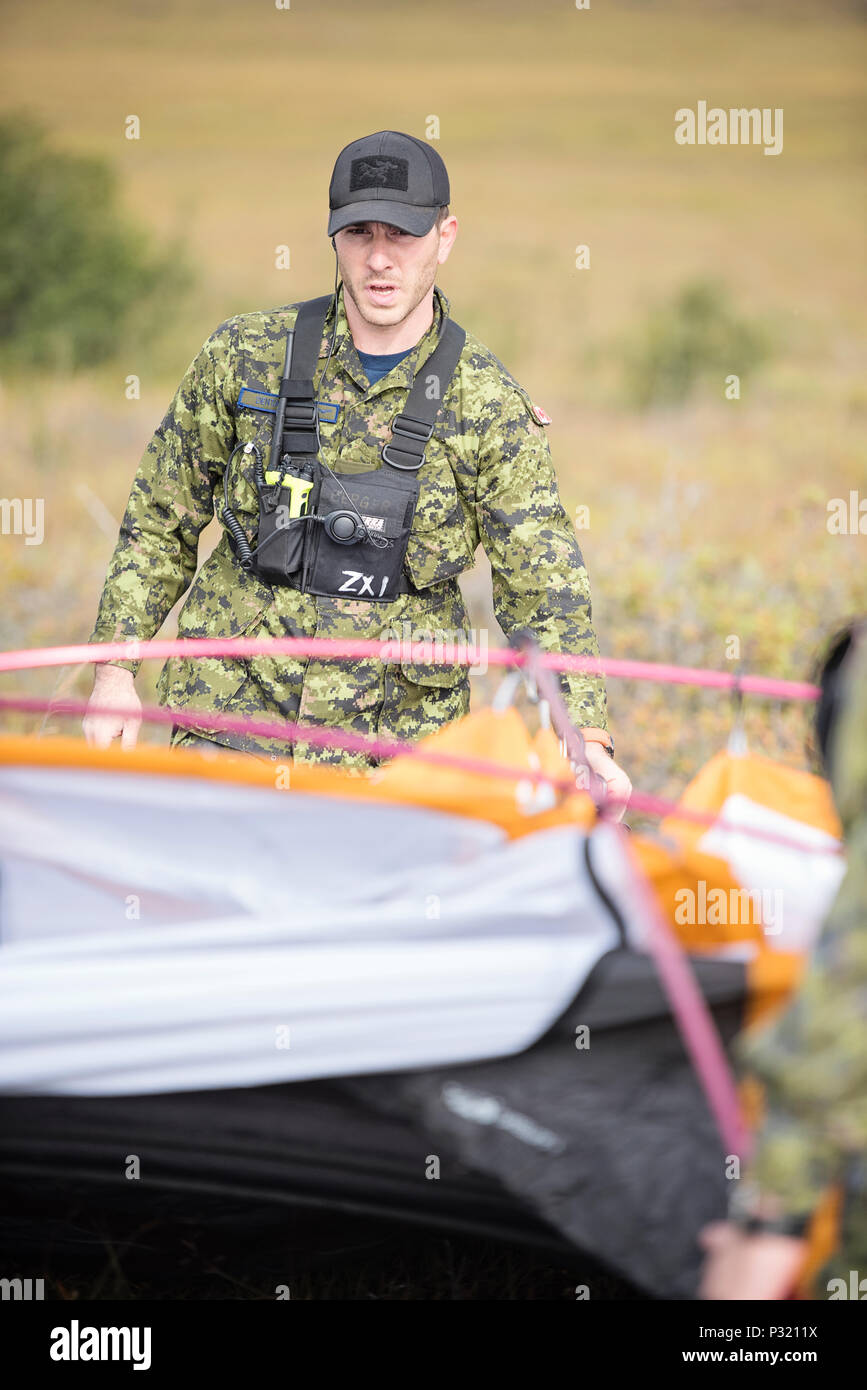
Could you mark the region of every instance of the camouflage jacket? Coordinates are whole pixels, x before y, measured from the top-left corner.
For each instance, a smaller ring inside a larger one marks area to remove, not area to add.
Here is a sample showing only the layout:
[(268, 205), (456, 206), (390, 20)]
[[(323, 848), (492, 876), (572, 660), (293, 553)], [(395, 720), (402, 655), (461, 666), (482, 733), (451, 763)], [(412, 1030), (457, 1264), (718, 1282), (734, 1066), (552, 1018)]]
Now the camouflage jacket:
[[(404, 564), (417, 592), (387, 603), (307, 595), (281, 584), (272, 588), (241, 570), (224, 535), (196, 575), (198, 537), (221, 501), (224, 469), (235, 442), (255, 442), (267, 464), (274, 415), (237, 405), (242, 387), (276, 394), (296, 306), (238, 315), (220, 324), (191, 363), (137, 470), (102, 596), (91, 642), (151, 638), (192, 582), (179, 619), (179, 636), (327, 636), (455, 641), (470, 629), (457, 577), (471, 566), (480, 541), (491, 561), (494, 610), (504, 632), (530, 628), (543, 649), (597, 655), (588, 578), (573, 526), (563, 508), (543, 428), (528, 395), (491, 352), (469, 334), (440, 410), (420, 474), (420, 494)], [(467, 668), (376, 662), (342, 663), (264, 658), (249, 660), (168, 661), (159, 680), (160, 699), (172, 706), (295, 719), (307, 725), (340, 725), (368, 735), (416, 739), (469, 711)], [(338, 473), (381, 467), (380, 449), (417, 373), (436, 343), (449, 301), (435, 288), (433, 323), (414, 350), (372, 387), (368, 382), (351, 337), (339, 287), (335, 347), (322, 382), (334, 310), (326, 318), (315, 383), (321, 403), (321, 458)], [(579, 727), (608, 728), (603, 680), (568, 675), (562, 684), (570, 715)], [(248, 535), (255, 536), (259, 513), (250, 454), (237, 453), (229, 475), (230, 502)], [(299, 743), (295, 756), (363, 765), (364, 759), (303, 753)]]
[(801, 987), (785, 1012), (768, 1027), (744, 1035), (739, 1050), (742, 1061), (764, 1083), (766, 1114), (747, 1178), (760, 1188), (782, 1199), (788, 1215), (801, 1217), (812, 1211), (829, 1185), (841, 1183), (851, 1197), (842, 1217), (843, 1246), (867, 1259), (867, 1189), (864, 1164), (867, 1153), (867, 640), (847, 656), (846, 704), (833, 732), (830, 752), (832, 784), (847, 843), (847, 870), (823, 928)]

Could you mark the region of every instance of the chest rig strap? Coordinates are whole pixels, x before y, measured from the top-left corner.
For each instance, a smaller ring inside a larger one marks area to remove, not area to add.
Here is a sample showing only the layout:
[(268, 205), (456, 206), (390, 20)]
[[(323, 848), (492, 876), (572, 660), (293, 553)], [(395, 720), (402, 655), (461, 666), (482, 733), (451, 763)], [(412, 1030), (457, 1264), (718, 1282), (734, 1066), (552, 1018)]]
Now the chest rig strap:
[[(276, 469), (282, 452), (292, 456), (317, 454), (319, 446), (318, 412), (314, 392), (313, 376), (318, 360), (325, 319), (334, 296), (324, 296), (299, 305), (293, 332), (289, 336), (279, 396), (269, 469)], [(383, 461), (399, 470), (416, 471), (424, 462), (425, 446), (430, 440), (442, 400), (456, 368), (466, 340), (466, 331), (450, 318), (444, 322), (437, 344), (413, 382), (404, 409), (392, 421), (392, 437), (381, 450)]]
[(327, 315), (334, 301), (331, 295), (299, 304), (293, 328), (288, 332), (267, 471), (257, 464), (259, 507), (258, 545), (252, 549), (226, 506), (222, 514), (243, 564), (269, 584), (285, 584), (306, 593), (387, 601), (398, 594), (416, 592), (403, 567), (420, 486), (418, 476), (446, 390), (455, 372), (466, 338), (465, 331), (448, 318), (444, 322), (437, 343), (413, 381), (403, 410), (392, 419), (390, 439), (381, 448), (382, 466), (350, 475), (337, 474), (320, 457), (319, 415), (314, 383)]
[(415, 378), (404, 408), (392, 421), (392, 439), (383, 446), (381, 453), (384, 462), (399, 470), (416, 471), (424, 462), (426, 445), (430, 440), (443, 397), (453, 375), (465, 343), (466, 331), (452, 320), (446, 319), (435, 349), (422, 365), (420, 372)]
[(323, 296), (303, 303), (298, 310), (294, 327), (288, 334), (282, 378), (279, 389), (269, 464), (269, 473), (278, 469), (282, 454), (287, 453), (292, 457), (317, 455), (319, 448), (319, 430), (318, 411), (314, 390), (313, 375), (318, 359), (325, 319), (333, 296)]

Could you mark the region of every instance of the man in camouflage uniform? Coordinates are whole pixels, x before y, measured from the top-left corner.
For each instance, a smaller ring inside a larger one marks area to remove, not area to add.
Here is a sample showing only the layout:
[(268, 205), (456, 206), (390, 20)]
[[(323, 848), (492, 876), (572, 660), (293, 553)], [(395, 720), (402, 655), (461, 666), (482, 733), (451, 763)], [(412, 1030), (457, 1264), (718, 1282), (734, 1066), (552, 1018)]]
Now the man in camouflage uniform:
[[(573, 527), (562, 505), (543, 428), (546, 418), (493, 354), (468, 333), (419, 470), (420, 491), (404, 563), (411, 590), (389, 602), (308, 594), (282, 584), (269, 585), (241, 568), (224, 534), (193, 582), (179, 618), (179, 636), (322, 637), (458, 641), (469, 625), (457, 577), (471, 567), (480, 541), (491, 559), (494, 608), (505, 633), (529, 628), (543, 649), (597, 655), (588, 579)], [(427, 143), (393, 132), (381, 132), (348, 145), (338, 158), (331, 184), (329, 228), (342, 278), (325, 321), (314, 384), (320, 417), (320, 458), (339, 475), (381, 467), (380, 449), (439, 336), (450, 305), (434, 281), (453, 244), (458, 222), (448, 211), (448, 180), (442, 160)], [(192, 362), (139, 467), (105, 585), (91, 642), (152, 638), (196, 573), (198, 538), (220, 500), (227, 461), (236, 443), (254, 443), (268, 457), (274, 415), (239, 405), (240, 392), (276, 393), (280, 386), (287, 332), (295, 323), (297, 306), (239, 315), (221, 323)], [(178, 710), (197, 708), (414, 741), (469, 712), (469, 678), (465, 667), (374, 660), (345, 662), (262, 657), (247, 661), (171, 659), (160, 676), (160, 699)], [(629, 781), (614, 762), (602, 679), (571, 674), (561, 683), (572, 720), (584, 731), (589, 762), (619, 800), (628, 798)], [(90, 742), (103, 746), (119, 735), (125, 747), (135, 743), (139, 723), (132, 681), (138, 662), (99, 666), (84, 728)], [(248, 536), (254, 535), (259, 513), (252, 454), (240, 452), (228, 476), (232, 507)], [(175, 730), (175, 743), (212, 742), (285, 759), (286, 743), (201, 731)], [(368, 757), (297, 741), (294, 758), (369, 768)], [(105, 712), (120, 703), (131, 712), (121, 718)]]
[(803, 1236), (815, 1210), (832, 1185), (842, 1189), (839, 1248), (814, 1281), (816, 1298), (867, 1298), (867, 623), (841, 666), (842, 711), (830, 733), (829, 754), (831, 781), (847, 844), (847, 869), (799, 991), (785, 1012), (771, 1025), (745, 1034), (738, 1050), (740, 1059), (764, 1086), (766, 1113), (748, 1169), (735, 1186), (728, 1222), (708, 1227), (703, 1240), (709, 1252), (701, 1293), (707, 1299), (771, 1299), (785, 1297), (797, 1279), (807, 1248)]

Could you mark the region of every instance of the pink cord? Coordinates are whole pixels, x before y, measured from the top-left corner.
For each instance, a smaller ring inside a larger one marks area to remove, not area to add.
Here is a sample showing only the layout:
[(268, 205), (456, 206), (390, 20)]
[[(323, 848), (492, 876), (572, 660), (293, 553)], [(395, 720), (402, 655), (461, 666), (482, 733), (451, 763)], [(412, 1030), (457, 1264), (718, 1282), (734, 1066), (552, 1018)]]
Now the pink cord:
[(647, 927), (647, 947), (653, 959), (674, 1020), (703, 1089), (727, 1155), (734, 1154), (744, 1159), (748, 1156), (749, 1139), (742, 1123), (735, 1081), (715, 1023), (683, 949), (674, 936), (645, 877), (633, 860), (627, 836), (623, 836), (632, 883)]
[[(461, 644), (406, 643), (355, 639), (305, 638), (226, 638), (159, 639), (0, 652), (0, 672), (58, 666), (150, 659), (274, 656), (278, 655), (342, 660), (375, 659), (423, 664), (475, 666), (481, 662), (494, 666), (525, 666), (527, 656), (512, 649), (469, 648)], [(791, 700), (812, 700), (818, 696), (818, 688), (806, 683), (664, 664), (539, 652), (539, 665), (556, 671), (695, 685)]]
[[(277, 720), (256, 720), (203, 710), (177, 709), (173, 707), (142, 705), (140, 715), (142, 722), (171, 725), (306, 743), (318, 746), (331, 746), (380, 758), (409, 756), (430, 764), (507, 780), (521, 780), (547, 784), (563, 794), (575, 794), (577, 783), (530, 767), (513, 768), (469, 755), (436, 752), (405, 741), (368, 738), (336, 726), (318, 727)], [(842, 845), (826, 846), (808, 845), (772, 831), (732, 824), (715, 815), (685, 808), (672, 801), (632, 790), (628, 805), (636, 811), (680, 820), (733, 833), (745, 834), (804, 853), (842, 854)], [(44, 698), (12, 695), (0, 697), (0, 709), (59, 715), (84, 715), (89, 701), (70, 697)], [(102, 707), (103, 713), (121, 716), (129, 713), (128, 707)], [(604, 805), (607, 813), (620, 804), (609, 798)]]

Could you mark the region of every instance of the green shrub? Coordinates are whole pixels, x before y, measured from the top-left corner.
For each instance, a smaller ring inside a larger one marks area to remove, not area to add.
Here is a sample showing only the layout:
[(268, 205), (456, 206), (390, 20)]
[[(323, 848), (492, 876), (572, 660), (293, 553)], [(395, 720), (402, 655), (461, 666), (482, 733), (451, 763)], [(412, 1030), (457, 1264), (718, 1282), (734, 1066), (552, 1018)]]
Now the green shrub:
[(700, 280), (687, 283), (669, 303), (655, 307), (648, 315), (636, 341), (624, 354), (626, 391), (630, 404), (641, 409), (653, 405), (677, 405), (686, 400), (700, 382), (715, 384), (722, 399), (726, 377), (733, 374), (742, 379), (769, 358), (771, 350), (769, 338), (763, 327), (739, 317), (731, 306), (726, 289), (713, 281)]
[(27, 115), (8, 114), (0, 118), (0, 290), (0, 360), (7, 366), (43, 366), (67, 370), (97, 364), (115, 355), (129, 322), (138, 313), (149, 313), (157, 303), (174, 303), (192, 284), (193, 275), (178, 245), (155, 251), (146, 232), (129, 224), (118, 208), (115, 173), (103, 160), (52, 150), (43, 129)]

